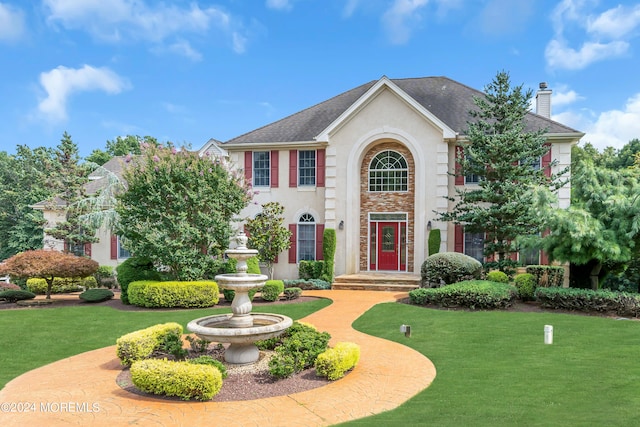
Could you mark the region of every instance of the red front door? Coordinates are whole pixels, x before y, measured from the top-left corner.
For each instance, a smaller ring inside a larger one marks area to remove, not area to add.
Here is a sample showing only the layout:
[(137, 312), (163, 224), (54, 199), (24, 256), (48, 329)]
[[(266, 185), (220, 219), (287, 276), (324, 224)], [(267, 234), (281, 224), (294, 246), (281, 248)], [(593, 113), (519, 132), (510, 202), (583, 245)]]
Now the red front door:
[(397, 222), (378, 222), (378, 240), (377, 244), (378, 250), (378, 270), (399, 270), (399, 228)]

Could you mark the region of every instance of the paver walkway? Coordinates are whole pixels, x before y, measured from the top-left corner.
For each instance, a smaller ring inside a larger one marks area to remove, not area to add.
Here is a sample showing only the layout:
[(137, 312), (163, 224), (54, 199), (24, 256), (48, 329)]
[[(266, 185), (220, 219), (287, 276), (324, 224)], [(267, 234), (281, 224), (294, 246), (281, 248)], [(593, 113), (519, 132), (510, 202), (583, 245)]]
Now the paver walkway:
[[(0, 392), (0, 423), (3, 427), (14, 426), (107, 426), (112, 427), (128, 425), (145, 426), (204, 426), (208, 425), (249, 426), (325, 426), (356, 419), (393, 409), (430, 385), (436, 374), (435, 367), (426, 357), (406, 346), (360, 333), (351, 328), (351, 323), (376, 303), (395, 301), (406, 295), (390, 292), (337, 290), (333, 291), (305, 291), (305, 295), (325, 297), (333, 300), (333, 304), (303, 319), (332, 335), (332, 345), (339, 341), (352, 341), (361, 346), (361, 359), (355, 369), (342, 379), (323, 387), (300, 393), (258, 400), (231, 402), (170, 402), (132, 394), (121, 389), (115, 381), (121, 367), (113, 346), (84, 353), (56, 362), (26, 373), (8, 383)], [(7, 412), (8, 404), (17, 412)], [(399, 329), (399, 325), (393, 324), (390, 328)]]

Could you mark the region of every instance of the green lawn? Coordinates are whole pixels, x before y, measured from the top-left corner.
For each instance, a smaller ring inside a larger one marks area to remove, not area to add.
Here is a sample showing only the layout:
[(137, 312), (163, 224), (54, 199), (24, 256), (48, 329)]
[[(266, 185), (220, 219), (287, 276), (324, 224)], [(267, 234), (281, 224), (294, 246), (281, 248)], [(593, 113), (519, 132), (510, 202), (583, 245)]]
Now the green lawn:
[[(188, 322), (197, 318), (213, 314), (230, 312), (229, 308), (219, 309), (131, 311), (123, 311), (104, 306), (89, 306), (85, 307), (39, 308), (16, 310), (0, 310), (0, 388), (4, 387), (7, 382), (25, 372), (52, 362), (77, 354), (115, 344), (117, 338), (127, 333), (159, 323), (176, 322), (182, 324), (185, 329)], [(269, 312), (287, 315), (295, 320), (306, 316), (330, 304), (330, 300), (321, 299), (304, 303), (254, 307), (253, 312)]]
[[(535, 313), (442, 311), (397, 304), (383, 304), (375, 307), (355, 322), (354, 326), (361, 331), (405, 344), (419, 351), (434, 362), (438, 374), (431, 386), (395, 410), (346, 424), (379, 426), (404, 425), (461, 426), (640, 426), (640, 322), (573, 315)], [(544, 345), (544, 326), (548, 324), (554, 326), (554, 344)], [(412, 325), (412, 336), (408, 338), (398, 332), (401, 323)]]
[[(640, 425), (640, 322), (573, 315), (532, 313), (447, 311), (390, 303), (376, 306), (355, 322), (354, 326), (361, 331), (405, 344), (423, 353), (433, 361), (437, 369), (437, 376), (432, 385), (397, 409), (375, 416), (347, 423), (356, 425), (513, 426), (631, 426)], [(108, 307), (90, 306), (85, 307), (8, 310), (0, 310), (0, 323), (3, 332), (0, 336), (0, 387), (23, 372), (78, 353), (114, 344), (116, 339), (123, 334), (158, 323), (173, 321), (186, 325), (190, 320), (226, 310), (216, 309), (132, 312), (120, 311)], [(327, 301), (321, 300), (308, 303), (257, 307), (255, 311), (277, 312), (298, 319), (327, 305)], [(554, 326), (554, 345), (543, 344), (543, 328), (547, 323)], [(408, 339), (398, 331), (402, 323), (412, 325), (412, 336)]]

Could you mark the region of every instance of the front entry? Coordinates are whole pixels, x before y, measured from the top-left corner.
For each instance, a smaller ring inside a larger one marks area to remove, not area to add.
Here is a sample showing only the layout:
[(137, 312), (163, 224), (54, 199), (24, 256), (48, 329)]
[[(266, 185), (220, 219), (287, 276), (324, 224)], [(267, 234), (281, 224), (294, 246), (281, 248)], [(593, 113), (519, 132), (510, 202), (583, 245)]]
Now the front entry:
[(388, 213), (384, 219), (376, 221), (378, 215), (372, 214), (370, 220), (370, 234), (369, 238), (370, 246), (370, 252), (369, 266), (371, 271), (406, 271), (406, 221), (389, 221)]

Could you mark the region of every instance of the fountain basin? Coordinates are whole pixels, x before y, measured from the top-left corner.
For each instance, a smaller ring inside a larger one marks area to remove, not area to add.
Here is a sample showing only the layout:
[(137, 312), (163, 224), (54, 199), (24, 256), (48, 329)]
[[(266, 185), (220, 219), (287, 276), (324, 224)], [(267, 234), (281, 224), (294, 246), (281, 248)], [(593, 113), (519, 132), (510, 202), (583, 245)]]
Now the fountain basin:
[(250, 313), (242, 317), (249, 317), (249, 322), (254, 326), (242, 327), (235, 327), (231, 317), (238, 317), (233, 314), (226, 314), (209, 316), (196, 319), (188, 323), (187, 329), (195, 334), (200, 338), (212, 342), (231, 343), (225, 352), (225, 361), (234, 364), (242, 364), (255, 363), (259, 358), (259, 349), (254, 345), (255, 341), (263, 340), (281, 335), (293, 323), (292, 319), (284, 315), (260, 313)]

